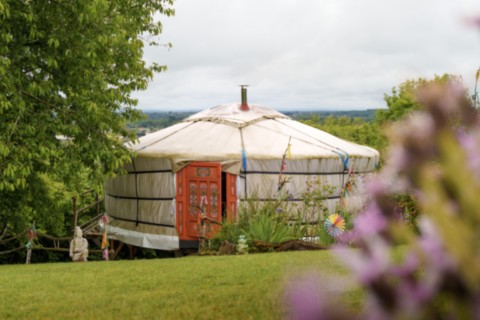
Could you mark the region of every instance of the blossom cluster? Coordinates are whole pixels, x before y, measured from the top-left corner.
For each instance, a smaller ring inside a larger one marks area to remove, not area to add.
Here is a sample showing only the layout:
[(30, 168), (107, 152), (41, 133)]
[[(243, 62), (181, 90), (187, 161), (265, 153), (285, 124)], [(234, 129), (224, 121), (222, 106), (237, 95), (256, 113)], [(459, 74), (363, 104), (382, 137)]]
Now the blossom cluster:
[[(477, 198), (480, 193), (480, 125), (478, 113), (467, 96), (466, 91), (458, 82), (444, 85), (431, 86), (421, 91), (418, 98), (423, 108), (395, 124), (391, 131), (391, 147), (388, 160), (380, 172), (368, 182), (367, 188), (369, 199), (362, 213), (355, 218), (353, 230), (343, 236), (343, 243), (335, 249), (336, 254), (351, 270), (366, 294), (364, 308), (360, 314), (350, 315), (360, 319), (445, 319), (480, 319), (480, 203)], [(317, 301), (314, 306), (303, 306), (309, 313), (296, 312), (295, 306), (302, 298), (302, 291), (313, 291), (311, 280), (305, 288), (299, 285), (287, 290), (287, 303), (291, 305), (289, 316), (295, 319), (337, 319), (338, 315), (328, 302), (328, 296), (322, 304)], [(395, 196), (409, 194), (418, 202), (421, 214), (416, 232), (406, 225), (403, 214)]]

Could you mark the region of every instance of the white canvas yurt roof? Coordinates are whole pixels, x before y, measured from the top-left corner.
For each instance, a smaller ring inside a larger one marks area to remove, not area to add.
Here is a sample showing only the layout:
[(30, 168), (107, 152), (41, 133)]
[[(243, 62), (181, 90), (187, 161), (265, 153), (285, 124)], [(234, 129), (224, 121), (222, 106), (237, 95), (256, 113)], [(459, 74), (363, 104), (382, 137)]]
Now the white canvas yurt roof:
[(190, 161), (220, 161), (224, 167), (224, 171), (238, 174), (242, 166), (242, 149), (248, 160), (266, 160), (281, 159), (290, 140), (290, 152), (292, 160), (301, 159), (333, 158), (338, 160), (338, 168), (334, 169), (342, 172), (344, 161), (358, 161), (357, 166), (363, 171), (370, 171), (375, 168), (378, 161), (379, 155), (377, 151), (371, 148), (343, 140), (325, 132), (299, 122), (270, 108), (261, 106), (249, 106), (249, 111), (240, 111), (240, 104), (228, 104), (211, 108), (200, 112), (189, 117), (180, 123), (140, 138), (139, 142), (131, 146), (139, 157), (161, 157), (171, 159), (173, 166), (177, 170)]

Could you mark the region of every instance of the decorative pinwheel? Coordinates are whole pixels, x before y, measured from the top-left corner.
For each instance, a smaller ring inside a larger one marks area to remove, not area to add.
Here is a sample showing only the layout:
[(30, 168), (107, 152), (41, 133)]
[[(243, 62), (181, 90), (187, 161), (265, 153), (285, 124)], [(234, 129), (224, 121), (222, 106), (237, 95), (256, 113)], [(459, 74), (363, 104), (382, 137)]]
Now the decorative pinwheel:
[(345, 221), (343, 217), (341, 215), (337, 214), (332, 214), (326, 219), (325, 223), (325, 227), (327, 232), (330, 236), (334, 237), (338, 236), (344, 232), (345, 228)]

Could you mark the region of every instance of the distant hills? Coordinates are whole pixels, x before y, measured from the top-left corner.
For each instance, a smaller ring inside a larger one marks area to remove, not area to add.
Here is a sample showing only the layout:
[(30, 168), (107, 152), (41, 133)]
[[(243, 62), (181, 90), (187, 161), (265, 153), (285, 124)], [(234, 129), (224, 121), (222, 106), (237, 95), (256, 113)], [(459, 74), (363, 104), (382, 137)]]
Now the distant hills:
[[(146, 118), (132, 123), (127, 124), (128, 127), (137, 131), (138, 136), (167, 127), (179, 122), (198, 111), (144, 111)], [(282, 113), (296, 120), (306, 120), (315, 117), (323, 118), (331, 116), (336, 117), (358, 118), (363, 121), (368, 122), (373, 121), (375, 113), (378, 109), (366, 109), (368, 110), (334, 111), (282, 111)]]
[(322, 118), (330, 116), (337, 117), (359, 118), (367, 122), (373, 121), (375, 113), (378, 109), (369, 109), (365, 110), (356, 110), (344, 111), (346, 110), (338, 111), (289, 111), (281, 112), (297, 120), (306, 120), (311, 118), (314, 116)]

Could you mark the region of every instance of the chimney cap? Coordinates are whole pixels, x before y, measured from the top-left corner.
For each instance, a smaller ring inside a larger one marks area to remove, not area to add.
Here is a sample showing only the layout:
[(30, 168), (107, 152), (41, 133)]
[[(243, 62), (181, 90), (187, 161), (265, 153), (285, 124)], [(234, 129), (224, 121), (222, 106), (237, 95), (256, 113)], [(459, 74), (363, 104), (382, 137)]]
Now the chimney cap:
[(247, 89), (248, 85), (240, 85), (241, 89), (241, 101), (240, 110), (243, 111), (249, 111), (250, 109), (250, 108), (247, 102)]

